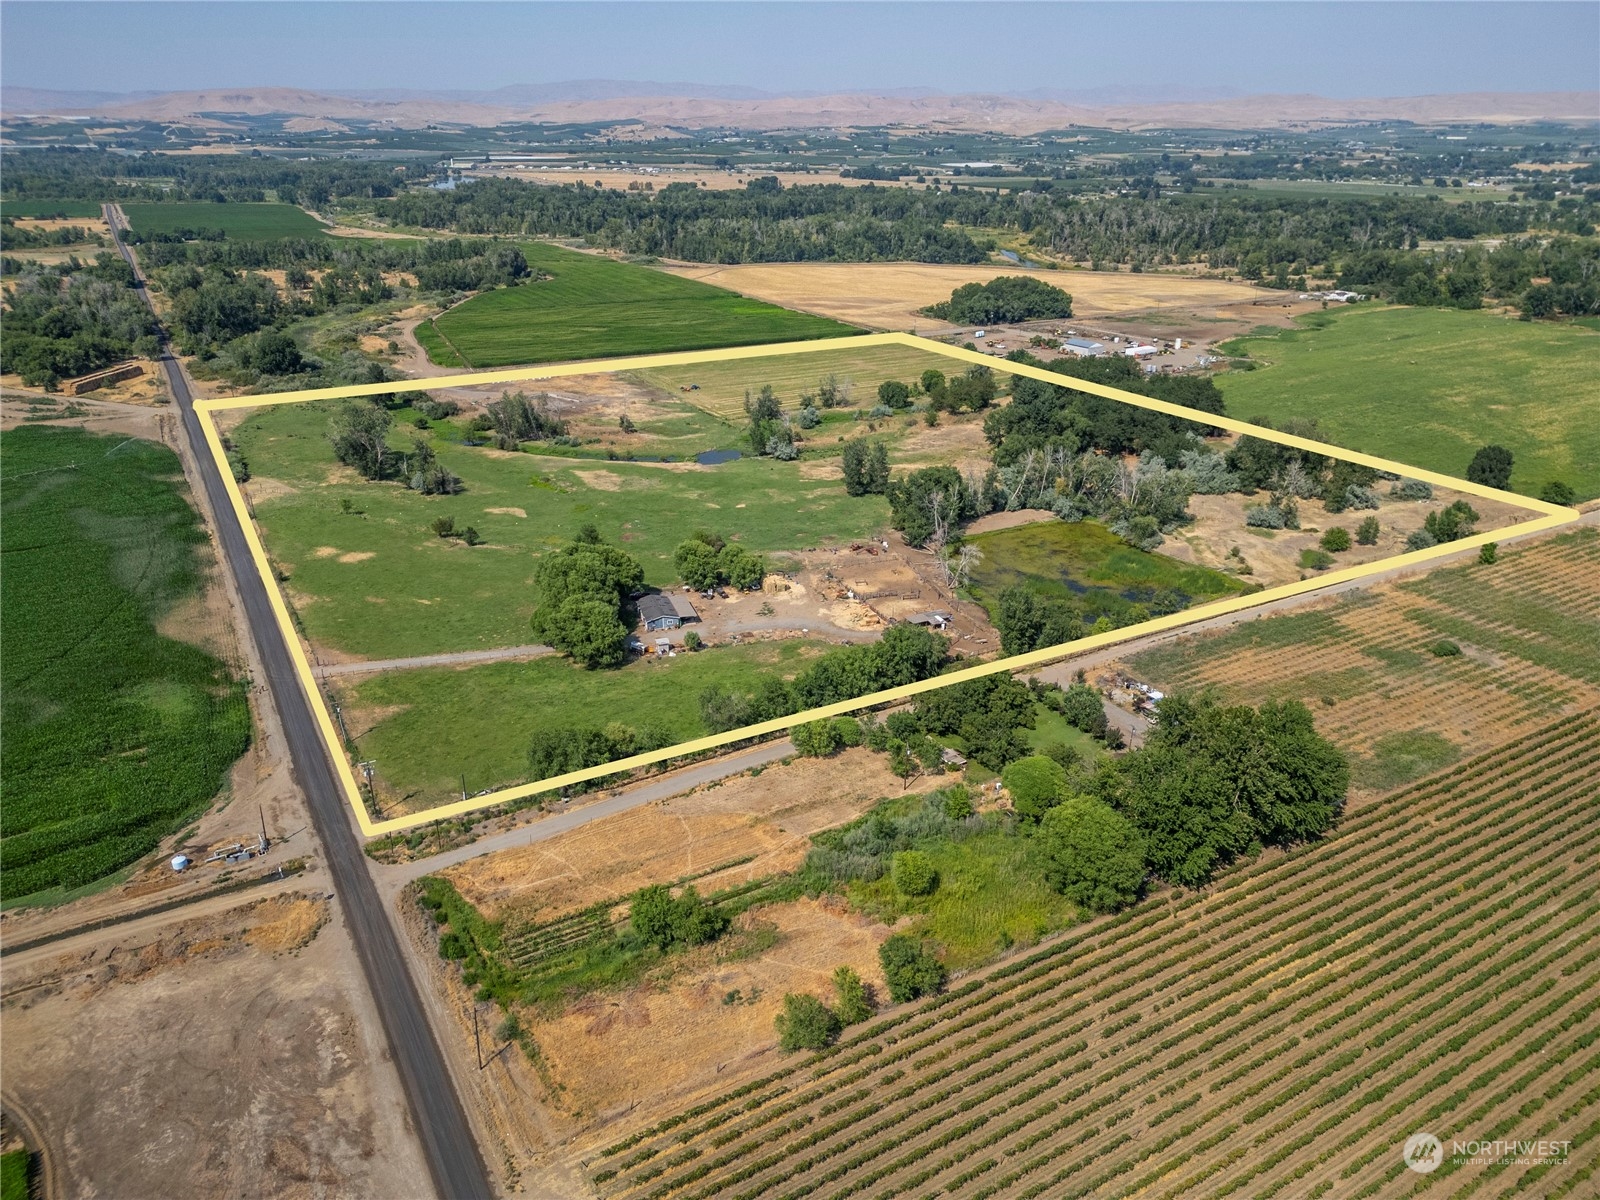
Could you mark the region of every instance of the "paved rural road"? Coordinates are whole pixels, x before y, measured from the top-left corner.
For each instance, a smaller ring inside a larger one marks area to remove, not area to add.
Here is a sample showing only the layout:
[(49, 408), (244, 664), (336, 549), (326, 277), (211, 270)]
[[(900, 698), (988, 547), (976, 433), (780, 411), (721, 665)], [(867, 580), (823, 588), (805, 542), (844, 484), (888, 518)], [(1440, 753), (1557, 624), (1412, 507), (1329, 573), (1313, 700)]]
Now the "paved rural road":
[[(164, 339), (160, 357), (209, 501), (221, 551), (232, 572), (284, 730), (294, 773), (306, 795), (310, 812), (326, 851), (334, 888), (344, 908), (363, 969), (408, 1101), (437, 1195), (451, 1199), (493, 1197), (485, 1166), (395, 933), (370, 874), (310, 709), (236, 516), (196, 416), (188, 381)], [(120, 252), (134, 270), (141, 293), (154, 310), (142, 273), (120, 235), (127, 222), (117, 206), (107, 205), (105, 214)]]

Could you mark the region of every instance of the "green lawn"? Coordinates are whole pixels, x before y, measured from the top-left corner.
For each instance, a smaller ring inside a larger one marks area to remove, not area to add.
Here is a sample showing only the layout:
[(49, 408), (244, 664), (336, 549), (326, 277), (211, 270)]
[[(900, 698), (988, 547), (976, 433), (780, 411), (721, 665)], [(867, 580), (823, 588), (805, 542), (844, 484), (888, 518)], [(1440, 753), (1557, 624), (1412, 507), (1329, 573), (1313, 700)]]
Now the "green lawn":
[[(655, 728), (677, 742), (706, 735), (695, 700), (704, 688), (719, 683), (751, 692), (766, 675), (793, 676), (829, 647), (823, 643), (799, 639), (710, 649), (666, 659), (639, 659), (618, 670), (586, 671), (563, 658), (550, 657), (524, 662), (492, 663), (463, 669), (427, 668), (389, 672), (366, 677), (339, 689), (361, 758), (377, 760), (380, 788), (404, 796), (407, 809), (440, 803), (459, 793), (463, 772), (470, 792), (514, 784), (526, 779), (528, 746), (533, 731), (545, 726), (604, 726), (614, 721), (638, 729)], [(368, 731), (369, 713), (380, 718)]]
[(149, 853), (215, 798), (251, 735), (245, 688), (227, 665), (197, 647), (159, 634), (156, 624), (200, 590), (207, 535), (188, 499), (178, 458), (167, 448), (144, 441), (33, 426), (4, 433), (3, 542), (5, 585), (0, 595), (0, 630), (5, 646), (5, 685), (0, 702), (0, 772), (5, 780), (5, 804), (0, 810), (0, 893), (8, 902), (56, 890), (60, 897), (102, 879)]
[(1047, 599), (1133, 603), (1148, 601), (1150, 592), (1178, 592), (1189, 605), (1244, 591), (1248, 585), (1225, 574), (1133, 548), (1099, 523), (1047, 520), (968, 538), (968, 542), (983, 555), (972, 574), (972, 590), (981, 602), (992, 607), (1006, 588), (1023, 584)]
[[(468, 365), (474, 368), (746, 345), (858, 334), (861, 330), (832, 320), (791, 311), (699, 282), (643, 267), (538, 242), (522, 245), (529, 263), (552, 278), (483, 293), (439, 316), (434, 323)], [(436, 346), (423, 342), (432, 355)]]
[[(427, 498), (393, 483), (366, 483), (336, 464), (326, 438), (328, 409), (310, 404), (259, 409), (231, 434), (252, 469), (256, 516), (309, 637), (316, 643), (362, 657), (389, 658), (527, 643), (535, 556), (564, 544), (587, 522), (641, 560), (650, 584), (673, 582), (672, 550), (697, 527), (719, 531), (760, 552), (782, 552), (858, 540), (884, 528), (889, 511), (882, 497), (848, 497), (841, 481), (802, 478), (801, 463), (747, 458), (710, 467), (622, 462), (499, 451), (456, 444), (438, 426), (426, 433), (442, 461), (467, 481), (465, 494)], [(638, 422), (648, 448), (682, 453), (736, 444), (738, 432), (673, 400)], [(487, 543), (476, 548), (434, 536), (428, 526), (440, 514), (476, 528)], [(401, 411), (391, 441), (398, 449), (410, 446), (409, 415)], [(351, 500), (355, 513), (341, 513), (342, 499)]]
[(1270, 338), (1243, 338), (1229, 345), (1260, 364), (1260, 370), (1219, 375), (1230, 414), (1246, 419), (1316, 418), (1329, 439), (1344, 446), (1461, 477), (1477, 448), (1493, 442), (1514, 453), (1513, 490), (1534, 495), (1550, 480), (1565, 481), (1585, 500), (1600, 496), (1600, 334), (1571, 324), (1523, 322), (1482, 312), (1399, 307), (1350, 309), (1301, 319), (1305, 327)]
[(290, 238), (320, 238), (326, 236), (326, 228), (296, 206), (283, 203), (240, 203), (177, 202), (173, 203), (126, 203), (121, 206), (132, 228), (139, 233), (170, 233), (180, 229), (222, 229), (231, 241), (263, 241)]

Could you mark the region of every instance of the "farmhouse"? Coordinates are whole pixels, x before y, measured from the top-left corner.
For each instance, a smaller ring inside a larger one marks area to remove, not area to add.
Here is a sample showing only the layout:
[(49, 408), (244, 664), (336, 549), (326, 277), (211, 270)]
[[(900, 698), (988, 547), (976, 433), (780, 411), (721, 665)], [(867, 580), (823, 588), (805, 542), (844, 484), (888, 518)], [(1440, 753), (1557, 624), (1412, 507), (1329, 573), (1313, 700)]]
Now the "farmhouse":
[(647, 631), (677, 628), (685, 622), (698, 620), (698, 614), (687, 597), (677, 594), (654, 593), (640, 598), (637, 602), (637, 608)]

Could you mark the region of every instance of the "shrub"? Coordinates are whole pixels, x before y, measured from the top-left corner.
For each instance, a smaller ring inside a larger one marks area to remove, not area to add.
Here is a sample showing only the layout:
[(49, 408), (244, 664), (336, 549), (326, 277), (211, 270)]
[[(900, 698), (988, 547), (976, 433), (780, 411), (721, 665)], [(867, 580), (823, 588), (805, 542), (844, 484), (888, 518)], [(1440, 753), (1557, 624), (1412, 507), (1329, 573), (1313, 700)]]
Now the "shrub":
[(1325, 532), (1320, 541), (1321, 548), (1326, 551), (1333, 552), (1340, 552), (1348, 550), (1352, 544), (1349, 532), (1342, 527), (1334, 527)]
[(1299, 564), (1302, 568), (1310, 570), (1324, 570), (1333, 565), (1334, 560), (1331, 555), (1321, 550), (1308, 548), (1301, 551), (1299, 558)]
[(1566, 506), (1570, 506), (1575, 502), (1576, 496), (1574, 490), (1566, 483), (1559, 481), (1553, 481), (1546, 484), (1541, 490), (1539, 497), (1544, 502)]
[(839, 966), (832, 975), (838, 1003), (835, 1012), (841, 1023), (847, 1025), (859, 1023), (869, 1018), (873, 1011), (870, 994), (857, 972), (849, 966)]
[(504, 1042), (516, 1041), (521, 1037), (523, 1030), (520, 1020), (516, 1013), (510, 1012), (497, 1024), (494, 1030), (494, 1036), (497, 1041)]
[(1369, 487), (1353, 484), (1346, 487), (1344, 495), (1344, 507), (1348, 509), (1377, 509), (1380, 505), (1380, 500), (1376, 492)]
[(1497, 559), (1497, 543), (1493, 542), (1489, 542), (1480, 547), (1479, 557), (1478, 561), (1482, 564), (1487, 565), (1495, 563)]
[(1406, 550), (1413, 551), (1429, 548), (1438, 544), (1437, 539), (1424, 528), (1411, 533), (1406, 540)]
[(920, 940), (905, 934), (896, 934), (887, 939), (879, 949), (879, 958), (892, 1000), (901, 1003), (934, 993), (942, 989), (946, 978), (945, 968)]
[(1433, 489), (1431, 485), (1424, 481), (1407, 478), (1402, 478), (1391, 485), (1390, 492), (1391, 497), (1406, 500), (1430, 500), (1433, 495)]
[(1430, 646), (1431, 653), (1440, 658), (1460, 656), (1463, 652), (1458, 644), (1448, 639), (1443, 639)]
[(906, 850), (895, 854), (892, 861), (891, 876), (896, 889), (906, 896), (925, 896), (937, 889), (938, 876), (931, 859), (926, 853), (916, 850)]
[(790, 736), (798, 754), (807, 757), (826, 757), (838, 751), (843, 745), (842, 736), (831, 720), (820, 720), (797, 725), (791, 729)]
[(688, 651), (692, 652), (698, 650), (704, 644), (698, 632), (691, 630), (685, 633), (684, 640), (684, 648)]
[(1457, 500), (1438, 512), (1430, 513), (1425, 520), (1424, 529), (1440, 543), (1453, 541), (1470, 535), (1479, 515), (1465, 500)]
[(943, 803), (944, 812), (947, 818), (954, 821), (965, 820), (973, 815), (974, 809), (969, 790), (963, 785), (956, 785), (946, 793)]
[(1364, 545), (1375, 545), (1381, 532), (1380, 524), (1377, 517), (1373, 516), (1364, 519), (1358, 528), (1356, 536), (1357, 543)]
[(462, 532), (461, 536), (463, 541), (469, 546), (475, 546), (481, 544), (484, 540), (474, 527), (468, 526)]
[(1033, 755), (1009, 764), (1002, 773), (1002, 783), (1011, 798), (1013, 807), (1019, 816), (1034, 821), (1041, 819), (1049, 809), (1063, 800), (1067, 793), (1067, 775), (1062, 766), (1054, 760), (1042, 755)]
[(1070, 798), (1048, 812), (1040, 825), (1040, 840), (1047, 857), (1045, 872), (1050, 884), (1079, 905), (1096, 912), (1113, 912), (1136, 899), (1145, 877), (1144, 839), (1127, 819), (1100, 800), (1082, 796)]
[(784, 1009), (774, 1019), (781, 1049), (788, 1052), (804, 1049), (821, 1050), (837, 1039), (842, 1027), (840, 1018), (817, 998), (808, 994), (790, 994), (783, 996)]
[(448, 516), (441, 516), (433, 520), (430, 524), (430, 528), (439, 538), (449, 538), (457, 536), (453, 518)]
[(1285, 528), (1285, 516), (1280, 508), (1268, 505), (1250, 505), (1245, 509), (1245, 523), (1249, 527), (1272, 529), (1276, 530)]

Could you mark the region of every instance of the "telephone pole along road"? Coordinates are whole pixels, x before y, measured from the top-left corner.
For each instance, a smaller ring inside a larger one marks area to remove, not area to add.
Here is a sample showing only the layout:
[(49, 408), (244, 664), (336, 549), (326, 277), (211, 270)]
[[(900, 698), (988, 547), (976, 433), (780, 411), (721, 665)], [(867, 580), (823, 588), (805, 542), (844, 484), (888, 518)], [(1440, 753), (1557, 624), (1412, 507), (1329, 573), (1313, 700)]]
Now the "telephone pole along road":
[[(294, 774), (306, 796), (312, 820), (326, 851), (334, 888), (344, 908), (369, 989), (384, 1028), (437, 1194), (447, 1200), (488, 1200), (493, 1194), (482, 1158), (394, 930), (380, 900), (320, 736), (238, 520), (195, 413), (192, 394), (163, 330), (160, 361), (181, 414), (183, 428), (206, 491), (222, 556), (231, 571), (283, 726)], [(121, 238), (126, 221), (117, 205), (105, 205), (105, 216), (119, 251), (134, 271), (137, 287), (153, 313), (154, 306), (138, 263)]]

